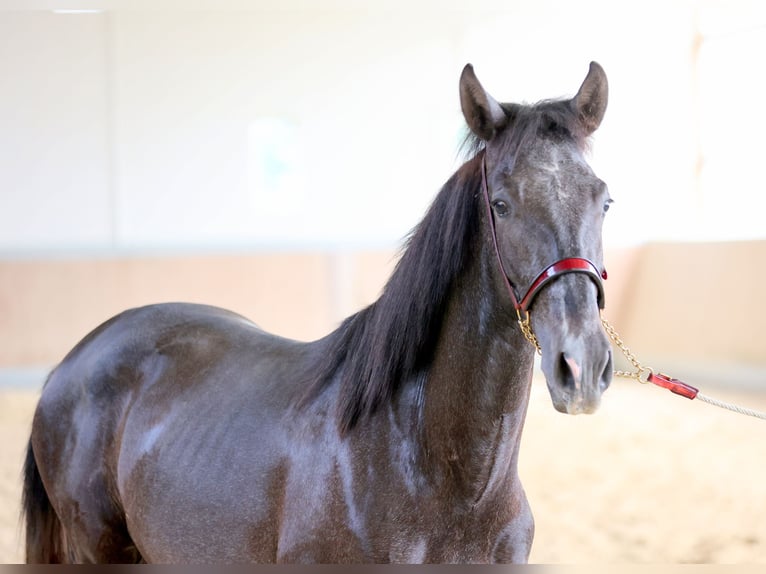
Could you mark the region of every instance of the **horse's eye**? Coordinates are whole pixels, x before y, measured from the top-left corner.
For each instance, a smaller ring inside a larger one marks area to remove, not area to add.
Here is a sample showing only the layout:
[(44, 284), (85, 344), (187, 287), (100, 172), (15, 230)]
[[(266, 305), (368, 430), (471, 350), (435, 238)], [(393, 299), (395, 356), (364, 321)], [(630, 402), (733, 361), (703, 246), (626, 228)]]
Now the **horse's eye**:
[(496, 215), (500, 217), (505, 217), (509, 212), (509, 206), (505, 201), (501, 200), (494, 200), (492, 204), (493, 209)]
[(604, 203), (603, 210), (605, 213), (610, 210), (610, 206), (613, 202), (613, 200), (611, 198)]

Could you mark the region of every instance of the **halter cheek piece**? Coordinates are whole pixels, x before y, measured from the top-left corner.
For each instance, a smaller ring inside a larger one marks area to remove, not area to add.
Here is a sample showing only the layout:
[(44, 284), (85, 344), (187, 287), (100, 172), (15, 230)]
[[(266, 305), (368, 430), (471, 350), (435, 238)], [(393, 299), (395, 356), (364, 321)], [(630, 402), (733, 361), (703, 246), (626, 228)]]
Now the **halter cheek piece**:
[(481, 166), (482, 186), (496, 257), (501, 270), (503, 279), (517, 314), (522, 331), (527, 339), (540, 351), (540, 347), (530, 326), (529, 310), (535, 298), (546, 285), (562, 275), (569, 273), (583, 273), (592, 279), (597, 288), (598, 293), (597, 298), (599, 309), (604, 309), (605, 303), (603, 281), (608, 277), (605, 269), (599, 272), (596, 266), (588, 259), (576, 257), (564, 258), (549, 265), (538, 275), (521, 298), (518, 297), (505, 269), (500, 255), (494, 218), (492, 211), (487, 181), (486, 164), (486, 156), (483, 156)]

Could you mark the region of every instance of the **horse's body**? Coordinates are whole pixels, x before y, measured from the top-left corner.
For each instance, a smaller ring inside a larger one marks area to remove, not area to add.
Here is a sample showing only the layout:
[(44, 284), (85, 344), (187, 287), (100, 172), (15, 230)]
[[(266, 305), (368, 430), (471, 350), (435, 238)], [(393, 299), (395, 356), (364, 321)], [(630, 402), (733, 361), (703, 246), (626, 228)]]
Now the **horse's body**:
[[(33, 562), (240, 562), (526, 562), (533, 536), (533, 519), (517, 474), (518, 448), (529, 396), (534, 348), (524, 339), (504, 285), (504, 272), (514, 285), (529, 284), (541, 268), (563, 257), (584, 257), (601, 264), (600, 224), (605, 191), (582, 158), (583, 141), (599, 124), (606, 101), (604, 72), (594, 66), (575, 99), (526, 107), (495, 103), (467, 68), (461, 80), (462, 105), (470, 127), (485, 147), (451, 178), (416, 231), (379, 300), (349, 319), (324, 339), (305, 344), (270, 335), (236, 314), (208, 306), (165, 303), (128, 311), (104, 323), (79, 343), (50, 375), (35, 415), (25, 471), (24, 509), (27, 522), (27, 560)], [(556, 409), (572, 412), (592, 412), (609, 380), (612, 357), (598, 322), (597, 290), (588, 278), (574, 273), (559, 277), (537, 295), (532, 322), (543, 350), (543, 365)], [(484, 168), (488, 183), (486, 208), (481, 193)], [(499, 256), (494, 254), (492, 235), (496, 233)], [(516, 210), (511, 226), (506, 208)]]

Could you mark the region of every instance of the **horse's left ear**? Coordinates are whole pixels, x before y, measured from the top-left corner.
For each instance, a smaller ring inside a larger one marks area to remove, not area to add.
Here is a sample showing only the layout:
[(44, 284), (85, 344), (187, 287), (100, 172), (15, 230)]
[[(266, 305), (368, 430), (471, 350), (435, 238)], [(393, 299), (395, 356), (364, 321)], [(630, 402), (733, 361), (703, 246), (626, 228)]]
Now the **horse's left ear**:
[(466, 121), (472, 132), (484, 141), (490, 141), (507, 122), (507, 116), (499, 104), (483, 87), (477, 78), (471, 64), (467, 64), (463, 69), (460, 79), (460, 98), (462, 111)]
[(597, 62), (591, 62), (589, 71), (577, 94), (572, 100), (572, 104), (578, 116), (579, 120), (587, 135), (592, 134), (599, 126), (606, 110), (608, 99), (608, 84), (606, 75), (602, 67)]

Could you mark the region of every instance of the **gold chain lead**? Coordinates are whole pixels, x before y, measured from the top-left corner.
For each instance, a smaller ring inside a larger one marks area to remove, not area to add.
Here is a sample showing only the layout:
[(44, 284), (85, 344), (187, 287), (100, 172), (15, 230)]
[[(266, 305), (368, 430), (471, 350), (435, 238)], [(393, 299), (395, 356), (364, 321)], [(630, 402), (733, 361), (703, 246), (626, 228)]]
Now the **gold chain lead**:
[(602, 315), (601, 321), (606, 333), (636, 370), (635, 372), (615, 370), (614, 375), (620, 377), (631, 378), (636, 380), (641, 383), (649, 382), (643, 377), (644, 373), (653, 374), (652, 369), (641, 364), (636, 357), (627, 346), (616, 331)]
[[(614, 370), (614, 375), (618, 377), (631, 378), (641, 383), (648, 383), (647, 378), (643, 375), (654, 373), (650, 367), (644, 366), (627, 346), (616, 331), (605, 318), (601, 315), (601, 321), (606, 333), (609, 337), (635, 369), (634, 373), (630, 371)], [(532, 329), (529, 311), (525, 311), (525, 317), (522, 318), (521, 311), (517, 309), (518, 324), (526, 340), (534, 346), (538, 354), (542, 355), (542, 351), (539, 343)]]
[(521, 312), (518, 308), (517, 313), (518, 323), (524, 336), (536, 349), (538, 354), (542, 355), (542, 351), (538, 341), (532, 329), (529, 312), (525, 310), (525, 318), (522, 319)]

